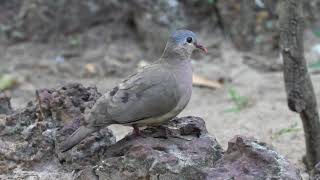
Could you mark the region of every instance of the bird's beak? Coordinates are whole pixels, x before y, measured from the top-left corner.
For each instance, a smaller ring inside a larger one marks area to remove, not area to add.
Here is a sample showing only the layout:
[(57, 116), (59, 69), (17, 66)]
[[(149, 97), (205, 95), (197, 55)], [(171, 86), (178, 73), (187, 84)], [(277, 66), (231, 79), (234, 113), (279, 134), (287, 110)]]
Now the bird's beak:
[(203, 46), (199, 44), (195, 43), (194, 42), (195, 47), (203, 51), (207, 54), (208, 52), (207, 48), (206, 48)]

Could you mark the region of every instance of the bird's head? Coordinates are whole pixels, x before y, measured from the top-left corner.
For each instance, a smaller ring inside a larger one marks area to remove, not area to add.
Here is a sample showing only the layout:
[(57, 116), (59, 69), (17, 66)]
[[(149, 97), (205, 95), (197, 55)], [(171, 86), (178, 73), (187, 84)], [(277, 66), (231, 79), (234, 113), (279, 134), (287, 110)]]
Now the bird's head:
[(172, 53), (177, 54), (185, 58), (190, 58), (190, 57), (192, 53), (195, 49), (199, 49), (207, 53), (207, 49), (203, 46), (199, 44), (198, 45), (196, 34), (189, 30), (178, 30), (170, 34), (164, 54), (167, 53)]

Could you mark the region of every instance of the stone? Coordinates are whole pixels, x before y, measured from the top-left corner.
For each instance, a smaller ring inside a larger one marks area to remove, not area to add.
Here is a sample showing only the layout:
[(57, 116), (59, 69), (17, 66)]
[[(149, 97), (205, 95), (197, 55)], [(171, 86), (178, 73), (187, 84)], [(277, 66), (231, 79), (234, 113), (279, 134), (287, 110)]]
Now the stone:
[(223, 180), (228, 179), (247, 180), (270, 179), (303, 180), (298, 169), (293, 167), (284, 157), (276, 152), (270, 148), (264, 143), (260, 142), (253, 138), (249, 138), (242, 136), (237, 136), (229, 141), (228, 148), (223, 157), (216, 162), (215, 163), (214, 168), (208, 168), (202, 171), (203, 175), (205, 175), (205, 179), (212, 179)]
[[(93, 165), (99, 158), (99, 154), (104, 151), (105, 147), (115, 142), (115, 138), (109, 129), (103, 129), (88, 138), (70, 152), (62, 154), (55, 148), (84, 122), (83, 114), (85, 113), (85, 110), (91, 108), (95, 102), (101, 95), (96, 88), (89, 87), (87, 88), (79, 84), (69, 84), (57, 89), (42, 89), (37, 91), (35, 100), (28, 103), (27, 107), (13, 112), (3, 118), (0, 116), (0, 164), (3, 162), (15, 164), (30, 170), (45, 164), (49, 167), (58, 167), (65, 164), (69, 167), (81, 167), (88, 164)], [(9, 171), (7, 168), (2, 170)]]
[(188, 179), (187, 172), (195, 168), (201, 169), (207, 167), (212, 167), (213, 164), (222, 157), (223, 153), (222, 148), (214, 138), (208, 134), (204, 122), (201, 118), (193, 117), (184, 117), (172, 120), (167, 124), (160, 127), (149, 127), (142, 131), (142, 137), (137, 137), (133, 135), (129, 135), (107, 149), (105, 155), (97, 165), (91, 168), (80, 171), (77, 177), (79, 179), (92, 176), (92, 173), (100, 179), (121, 179), (125, 180), (144, 179)]
[[(124, 9), (127, 3), (117, 1), (91, 0), (80, 3), (76, 0), (71, 0), (67, 1), (63, 0), (59, 1), (50, 1), (46, 0), (42, 1), (34, 0), (27, 0), (25, 1), (16, 3), (16, 7), (10, 9), (17, 9), (20, 11), (10, 17), (11, 21), (5, 24), (8, 27), (6, 33), (9, 38), (17, 41), (30, 40), (46, 42), (52, 38), (57, 39), (58, 35), (68, 35), (82, 31), (87, 28), (94, 25), (112, 21), (120, 21), (120, 18), (129, 16), (125, 13), (129, 12)], [(121, 21), (126, 21), (126, 17), (125, 19), (121, 19)]]
[(8, 114), (12, 112), (12, 108), (11, 106), (10, 99), (5, 93), (1, 93), (0, 91), (0, 114)]
[[(50, 180), (63, 179), (93, 179), (124, 180), (150, 179), (165, 180), (185, 180), (238, 179), (242, 180), (259, 179), (278, 179), (301, 180), (300, 172), (283, 157), (263, 143), (253, 138), (237, 136), (229, 142), (228, 148), (225, 152), (215, 138), (208, 133), (203, 119), (191, 116), (172, 119), (167, 123), (157, 127), (148, 127), (141, 131), (141, 136), (130, 134), (116, 143), (112, 133), (108, 128), (104, 128), (88, 137), (68, 152), (62, 153), (58, 150), (59, 144), (84, 123), (83, 114), (92, 107), (95, 102), (101, 95), (96, 88), (85, 87), (80, 84), (69, 84), (60, 88), (54, 89), (42, 89), (37, 91), (35, 100), (28, 103), (26, 107), (19, 110), (15, 110), (11, 113), (0, 117), (0, 179), (20, 179), (24, 177), (30, 179), (46, 179)], [(314, 173), (316, 178), (319, 171), (317, 166)]]
[(310, 180), (319, 180), (320, 178), (320, 162), (318, 162), (313, 169), (312, 168)]
[(168, 179), (173, 180), (180, 180), (191, 179), (208, 180), (215, 179), (219, 180), (232, 179), (242, 180), (275, 179), (300, 180), (301, 178), (299, 170), (295, 168), (283, 157), (263, 143), (253, 138), (238, 136), (229, 141), (228, 148), (224, 153), (216, 140), (207, 133), (204, 122), (201, 118), (193, 117), (183, 117), (171, 121), (166, 125), (161, 126), (161, 128), (148, 128), (142, 131), (142, 137), (136, 137), (129, 135), (115, 144), (109, 147), (104, 156), (97, 165), (83, 170), (76, 174), (76, 179), (84, 179), (90, 177), (94, 177), (98, 179), (126, 180), (151, 179), (164, 180)]
[(137, 9), (133, 11), (134, 22), (136, 26), (138, 35), (142, 41), (145, 48), (154, 56), (159, 57), (165, 45), (167, 38), (171, 31), (187, 26), (187, 20), (184, 13), (185, 13), (180, 2), (177, 0), (162, 0), (156, 1), (140, 0), (132, 1), (133, 5), (131, 5)]

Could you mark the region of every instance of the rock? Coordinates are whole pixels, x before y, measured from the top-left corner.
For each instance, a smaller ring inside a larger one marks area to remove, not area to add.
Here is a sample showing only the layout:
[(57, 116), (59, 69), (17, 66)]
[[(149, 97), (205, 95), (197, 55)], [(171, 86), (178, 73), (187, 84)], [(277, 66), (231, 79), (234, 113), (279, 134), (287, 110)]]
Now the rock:
[(216, 180), (235, 179), (243, 180), (272, 179), (302, 180), (299, 170), (295, 168), (282, 156), (273, 150), (266, 146), (267, 145), (254, 139), (241, 136), (236, 136), (229, 142), (227, 151), (225, 152), (224, 157), (215, 162), (214, 168), (208, 168), (199, 173), (205, 176), (204, 180), (205, 179), (218, 179)]
[[(110, 42), (120, 39), (126, 43), (127, 37), (136, 36), (136, 44), (141, 43), (150, 53), (150, 57), (158, 57), (165, 44), (168, 33), (173, 30), (179, 28), (187, 28), (200, 33), (205, 32), (212, 37), (214, 32), (222, 27), (225, 34), (229, 34), (233, 42), (238, 49), (247, 51), (252, 49), (259, 54), (270, 56), (270, 54), (277, 56), (279, 47), (278, 44), (279, 36), (277, 22), (278, 18), (276, 10), (278, 6), (279, 1), (273, 0), (222, 0), (224, 1), (210, 0), (205, 1), (197, 0), (161, 0), (157, 1), (139, 0), (134, 1), (112, 0), (107, 1), (103, 0), (90, 0), (80, 3), (76, 0), (63, 1), (37, 0), (27, 0), (23, 1), (15, 0), (2, 0), (0, 6), (0, 40), (15, 41), (24, 41), (28, 40), (45, 41), (54, 40), (55, 42), (59, 39), (64, 40), (66, 35), (70, 37), (70, 41), (74, 40), (73, 35), (77, 34), (97, 25), (102, 25), (104, 34), (98, 33), (98, 38), (105, 37)], [(306, 20), (306, 25), (316, 31), (320, 26), (319, 20), (320, 15), (319, 10), (319, 2), (316, 0), (303, 0), (303, 4)], [(88, 41), (84, 39), (86, 46)], [(79, 44), (76, 39), (75, 44)]]
[(138, 179), (179, 180), (234, 179), (246, 180), (255, 179), (276, 179), (301, 180), (300, 172), (280, 155), (264, 144), (252, 138), (237, 136), (229, 142), (228, 150), (224, 152), (216, 139), (208, 134), (204, 121), (197, 117), (188, 117), (176, 118), (158, 127), (148, 127), (142, 131), (142, 136), (128, 135), (117, 143), (111, 131), (107, 128), (102, 129), (98, 132), (94, 133), (68, 152), (62, 154), (57, 148), (63, 140), (75, 131), (78, 127), (84, 123), (83, 114), (86, 110), (91, 108), (95, 102), (101, 95), (96, 88), (84, 87), (79, 84), (70, 84), (57, 89), (43, 89), (37, 91), (36, 100), (31, 102), (25, 108), (0, 117), (0, 175), (0, 179), (19, 179), (24, 177), (30, 179), (46, 179), (50, 180), (61, 179), (70, 179), (73, 175), (74, 179), (88, 179), (133, 180)]
[[(232, 179), (246, 180), (267, 179), (277, 179), (298, 180), (302, 179), (298, 170), (291, 165), (279, 154), (262, 143), (252, 138), (237, 136), (230, 141), (226, 152), (222, 151), (221, 147), (214, 138), (209, 136), (205, 127), (204, 121), (200, 118), (194, 117), (182, 117), (184, 118), (175, 119), (160, 128), (148, 128), (143, 131), (143, 137), (136, 138), (130, 135), (117, 143), (109, 147), (101, 161), (95, 166), (82, 170), (76, 175), (76, 179), (85, 179), (90, 177), (100, 179), (123, 180), (150, 179), (167, 180), (165, 179), (175, 180), (190, 179), (208, 180), (215, 179), (219, 180)], [(165, 136), (166, 132), (169, 135)]]
[(311, 176), (310, 180), (319, 180), (320, 178), (320, 162), (318, 162), (312, 170), (311, 172)]
[(177, 0), (161, 0), (157, 1), (139, 0), (136, 1), (132, 1), (133, 6), (137, 9), (133, 11), (134, 21), (137, 29), (138, 35), (143, 41), (143, 45), (151, 54), (155, 54), (157, 58), (161, 55), (162, 51), (165, 46), (166, 41), (170, 32), (178, 28), (186, 27), (187, 21), (181, 3)]
[(245, 51), (251, 51), (253, 50), (259, 54), (270, 56), (270, 54), (274, 56), (277, 55), (278, 43), (279, 35), (277, 29), (276, 23), (278, 18), (275, 10), (278, 2), (271, 0), (262, 1), (240, 0), (241, 1), (233, 0), (227, 0), (223, 1), (218, 1), (217, 5), (221, 15), (222, 21), (226, 31), (230, 36), (232, 41), (236, 47), (240, 50)]
[(206, 129), (204, 121), (200, 118), (194, 117), (175, 118), (166, 125), (156, 128), (148, 128), (142, 131), (142, 137), (136, 137), (129, 135), (120, 141), (108, 148), (104, 156), (96, 166), (83, 170), (78, 173), (77, 179), (86, 179), (83, 177), (89, 177), (93, 174), (100, 179), (126, 179), (130, 180), (139, 179), (191, 179), (187, 175), (189, 170), (196, 168), (201, 169), (207, 167), (212, 167), (213, 164), (222, 157), (223, 152), (221, 147), (215, 139), (209, 135)]
[[(59, 172), (41, 171), (43, 172), (31, 171), (20, 171), (18, 172), (13, 173), (6, 175), (1, 175), (0, 173), (0, 179), (13, 180), (70, 180), (72, 179), (72, 175), (71, 173), (63, 172), (64, 171)], [(87, 179), (85, 180), (90, 180), (88, 179)]]
[(248, 0), (243, 0), (239, 1), (235, 0), (227, 0), (225, 1), (218, 1), (218, 6), (220, 10), (221, 15), (223, 24), (230, 36), (235, 46), (241, 50), (248, 50), (253, 47), (254, 39), (255, 18), (255, 14), (254, 9), (255, 5), (254, 1)]
[(213, 27), (218, 27), (217, 23), (217, 19), (215, 15), (216, 11), (215, 6), (207, 1), (200, 1), (188, 0), (184, 1), (174, 0), (163, 0), (155, 1), (141, 0), (131, 1), (131, 7), (136, 8), (132, 11), (134, 24), (137, 31), (138, 37), (142, 40), (142, 44), (149, 54), (150, 58), (158, 57), (161, 55), (169, 34), (173, 31), (177, 29), (182, 29), (187, 28), (200, 32), (205, 29), (210, 29), (212, 28), (207, 28), (209, 23)]
[[(1, 122), (0, 141), (0, 168), (2, 162), (9, 162), (20, 166), (30, 170), (36, 170), (41, 165), (50, 167), (54, 166), (60, 168), (61, 164), (71, 167), (81, 167), (88, 164), (93, 165), (99, 158), (99, 154), (104, 151), (105, 147), (115, 142), (115, 138), (109, 129), (104, 129), (92, 135), (71, 151), (62, 155), (56, 149), (61, 141), (65, 139), (84, 122), (83, 114), (86, 109), (90, 109), (96, 101), (101, 95), (96, 88), (86, 88), (79, 84), (69, 84), (57, 89), (42, 89), (37, 91), (36, 100), (29, 103), (28, 106), (9, 115), (4, 118), (0, 118)], [(9, 171), (7, 168), (2, 171)]]
[(87, 88), (84, 87), (80, 84), (75, 83), (73, 84), (69, 84), (58, 89), (43, 89), (38, 91), (38, 95), (37, 99), (40, 101), (41, 105), (42, 116), (51, 116), (56, 121), (61, 121), (65, 123), (69, 123), (73, 120), (77, 119), (79, 120), (84, 119), (82, 115), (87, 107), (88, 110), (93, 106), (95, 102), (101, 95), (96, 88), (91, 87)]
[(76, 32), (80, 32), (85, 29), (95, 24), (100, 24), (104, 22), (119, 21), (127, 21), (121, 17), (127, 17), (125, 8), (127, 3), (122, 3), (118, 1), (91, 0), (80, 3), (76, 0), (62, 1), (50, 1), (46, 0), (42, 1), (34, 0), (27, 0), (17, 4), (18, 13), (14, 14), (12, 19), (12, 22), (7, 24), (8, 28), (7, 32), (7, 36), (11, 39), (19, 41), (26, 40), (47, 41), (51, 38), (57, 38), (57, 35), (69, 35)]
[(5, 94), (0, 92), (0, 114), (8, 114), (12, 112), (12, 106), (11, 108), (10, 98), (6, 95)]

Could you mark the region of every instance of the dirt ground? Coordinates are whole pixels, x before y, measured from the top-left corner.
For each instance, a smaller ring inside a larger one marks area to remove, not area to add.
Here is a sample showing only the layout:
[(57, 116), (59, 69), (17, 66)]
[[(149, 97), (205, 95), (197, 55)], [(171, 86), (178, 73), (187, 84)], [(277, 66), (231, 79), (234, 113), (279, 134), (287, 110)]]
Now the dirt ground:
[[(220, 37), (199, 33), (200, 39), (209, 48), (209, 55), (196, 54), (196, 60), (192, 62), (196, 74), (215, 80), (222, 79), (226, 82), (222, 89), (213, 89), (194, 87), (192, 99), (187, 107), (179, 116), (185, 116), (189, 115), (202, 117), (206, 122), (209, 132), (219, 140), (226, 149), (228, 140), (238, 134), (252, 136), (271, 145), (294, 164), (301, 169), (302, 175), (306, 177), (302, 160), (305, 150), (303, 131), (301, 122), (298, 115), (289, 111), (287, 107), (281, 68), (281, 57), (268, 58), (235, 50), (229, 42)], [(27, 102), (33, 98), (35, 89), (55, 87), (68, 83), (78, 82), (90, 86), (97, 86), (102, 93), (111, 88), (124, 77), (134, 71), (140, 65), (146, 63), (143, 50), (137, 46), (136, 41), (128, 39), (116, 41), (112, 44), (108, 44), (96, 37), (92, 37), (93, 41), (84, 47), (70, 42), (77, 47), (67, 48), (64, 43), (49, 44), (24, 43), (8, 46), (0, 45), (0, 52), (1, 71), (15, 76), (18, 80), (18, 85), (8, 92), (12, 95), (12, 103), (14, 108), (20, 108), (25, 106)], [(306, 32), (305, 45), (306, 56), (310, 63), (318, 58), (316, 53), (312, 51), (312, 47), (320, 41), (309, 32)], [(237, 112), (227, 110), (235, 106), (229, 92), (231, 88), (248, 99), (248, 105)], [(320, 75), (314, 72), (312, 78), (318, 100), (320, 100)], [(119, 139), (128, 132), (131, 128), (119, 126), (111, 126), (113, 130)], [(94, 31), (94, 35), (100, 34)]]

